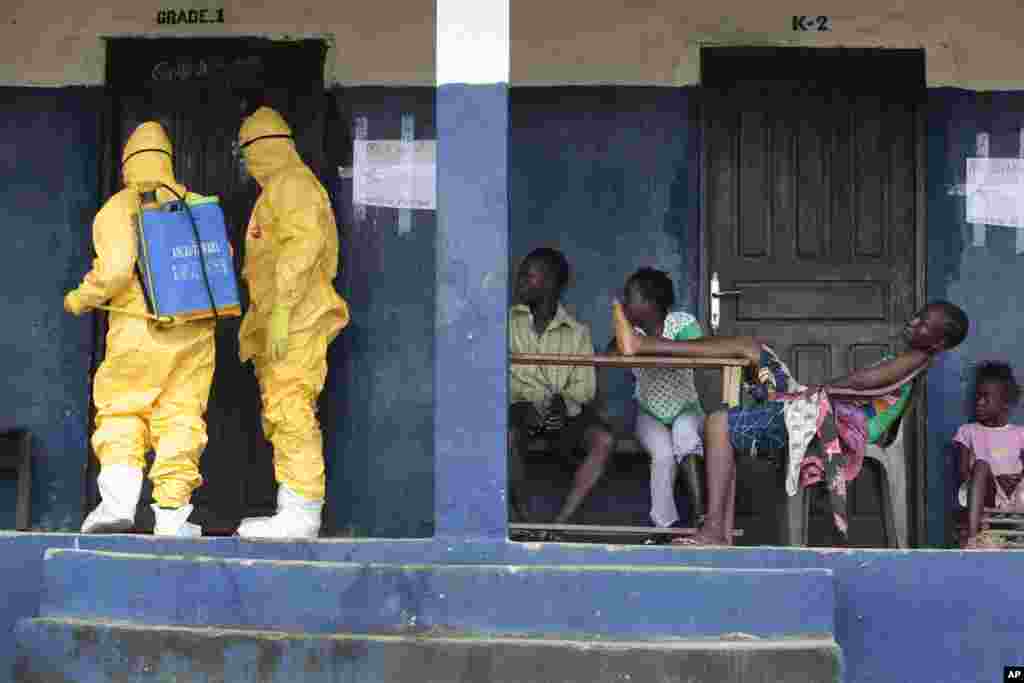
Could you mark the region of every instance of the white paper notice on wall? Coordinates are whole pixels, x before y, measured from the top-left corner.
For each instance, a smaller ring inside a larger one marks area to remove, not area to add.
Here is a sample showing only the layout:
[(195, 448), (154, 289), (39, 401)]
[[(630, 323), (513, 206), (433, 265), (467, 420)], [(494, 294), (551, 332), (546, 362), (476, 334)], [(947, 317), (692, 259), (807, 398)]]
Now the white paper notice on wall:
[(401, 141), (397, 140), (354, 140), (354, 165), (353, 204), (406, 209), (436, 210), (436, 140)]
[(966, 220), (971, 223), (1003, 226), (1017, 228), (1024, 228), (1024, 158), (967, 158), (966, 163)]

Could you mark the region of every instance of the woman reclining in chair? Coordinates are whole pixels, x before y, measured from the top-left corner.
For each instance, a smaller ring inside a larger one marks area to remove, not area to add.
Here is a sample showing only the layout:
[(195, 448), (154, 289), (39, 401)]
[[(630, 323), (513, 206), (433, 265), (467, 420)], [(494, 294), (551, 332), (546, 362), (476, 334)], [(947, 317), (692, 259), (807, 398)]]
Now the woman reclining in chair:
[[(907, 323), (903, 334), (909, 348), (897, 356), (819, 386), (804, 387), (794, 381), (787, 368), (770, 348), (754, 337), (711, 337), (682, 342), (635, 335), (628, 321), (628, 313), (618, 301), (613, 304), (613, 321), (619, 352), (625, 355), (658, 355), (745, 358), (756, 368), (753, 405), (720, 410), (707, 417), (704, 431), (707, 487), (707, 508), (705, 522), (696, 536), (678, 540), (687, 545), (717, 546), (731, 545), (735, 500), (735, 451), (788, 450), (787, 491), (795, 493), (797, 485), (807, 486), (823, 479), (829, 482), (834, 524), (845, 537), (847, 526), (845, 484), (858, 475), (866, 443), (880, 440), (902, 413), (908, 400), (912, 378), (926, 369), (937, 354), (958, 346), (967, 335), (968, 319), (960, 307), (941, 301), (928, 304)], [(823, 452), (808, 448), (816, 436)]]

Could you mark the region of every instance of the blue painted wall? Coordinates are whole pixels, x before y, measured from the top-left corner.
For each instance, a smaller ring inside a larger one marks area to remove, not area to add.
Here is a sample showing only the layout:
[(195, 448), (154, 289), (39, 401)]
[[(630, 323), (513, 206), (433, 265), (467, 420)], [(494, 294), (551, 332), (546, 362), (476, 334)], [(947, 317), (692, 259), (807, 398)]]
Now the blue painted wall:
[(433, 365), (437, 382), (434, 395), (435, 451), (438, 455), (435, 499), (438, 537), (460, 536), (503, 540), (506, 536), (507, 352), (506, 316), (508, 295), (508, 209), (509, 88), (505, 85), (451, 85), (440, 86), (437, 99), (438, 133), (437, 189), (438, 193), (437, 288), (438, 307), (435, 319), (435, 351)]
[[(590, 326), (599, 352), (611, 337), (611, 301), (633, 271), (642, 266), (658, 267), (673, 276), (678, 307), (697, 314), (700, 243), (699, 208), (700, 141), (691, 88), (602, 87), (512, 88), (510, 102), (509, 194), (510, 198), (510, 275), (524, 256), (536, 247), (549, 246), (563, 250), (574, 272), (564, 300), (571, 312)], [(625, 371), (607, 371), (600, 378), (610, 414), (631, 417), (631, 374)]]
[[(1024, 92), (978, 93), (954, 89), (929, 90), (927, 135), (928, 231), (927, 291), (929, 299), (945, 298), (963, 307), (971, 319), (971, 330), (964, 344), (953, 353), (945, 354), (928, 375), (928, 430), (927, 537), (929, 546), (947, 547), (952, 531), (953, 498), (958, 479), (950, 440), (959, 426), (970, 419), (973, 365), (984, 360), (1003, 360), (1015, 365), (1018, 380), (1024, 380), (1024, 347), (1020, 343), (1024, 330), (1024, 270), (1024, 254), (1016, 254), (1016, 229), (994, 226), (986, 227), (984, 245), (974, 245), (973, 226), (966, 222), (965, 198), (960, 190), (965, 179), (967, 157), (976, 156), (976, 134), (989, 132), (990, 157), (1018, 157), (1020, 153), (1020, 130), (1024, 125)], [(1019, 406), (1012, 419), (1019, 424), (1024, 418), (1024, 412)]]
[[(74, 548), (130, 553), (353, 563), (337, 570), (369, 574), (383, 569), (366, 566), (377, 562), (404, 565), (399, 571), (415, 571), (436, 563), (490, 565), (470, 574), (482, 587), (503, 585), (492, 577), (503, 573), (492, 565), (511, 565), (528, 576), (523, 593), (493, 594), (494, 603), (517, 598), (530, 601), (557, 584), (550, 572), (571, 572), (574, 565), (622, 571), (613, 581), (623, 589), (642, 572), (672, 571), (681, 567), (723, 569), (829, 569), (834, 573), (834, 634), (843, 651), (844, 680), (851, 683), (999, 681), (1003, 666), (1019, 661), (1021, 630), (1018, 616), (1024, 607), (1019, 587), (1024, 561), (1022, 552), (911, 551), (907, 552), (774, 549), (692, 550), (664, 547), (544, 544), (538, 545), (445, 538), (421, 540), (296, 543), (258, 543), (226, 538), (191, 541), (122, 536), (21, 535), (0, 536), (0, 572), (6, 599), (0, 607), (0, 633), (8, 634), (18, 619), (39, 614), (42, 559), (44, 548)], [(320, 614), (329, 610), (322, 604), (325, 593), (336, 602), (339, 590), (311, 591), (309, 582), (330, 566), (301, 571), (294, 565), (280, 565), (282, 573), (295, 568), (294, 578), (274, 582), (286, 612)], [(554, 629), (558, 618), (594, 606), (594, 597), (585, 591), (567, 590), (536, 604), (537, 630)], [(677, 603), (682, 624), (718, 604), (702, 600), (700, 592), (663, 593), (663, 601)], [(479, 618), (479, 604), (464, 600), (461, 591), (450, 595), (443, 617), (449, 625)], [(614, 611), (593, 618), (624, 633), (642, 623), (628, 600)], [(401, 605), (424, 606), (438, 595), (430, 581), (404, 581)], [(388, 593), (365, 590), (352, 592), (353, 605), (393, 613), (397, 603), (384, 600)], [(768, 603), (748, 600), (742, 612), (749, 621), (793, 618), (765, 613)], [(14, 662), (14, 638), (0, 638), (0, 678)], [(175, 598), (150, 594), (148, 600), (174, 607)], [(215, 566), (210, 569), (211, 585), (223, 579)], [(292, 595), (308, 595), (304, 604), (289, 604)], [(105, 609), (102, 599), (89, 607), (98, 614)], [(231, 601), (232, 596), (217, 595), (213, 602)], [(319, 585), (341, 588), (348, 580)], [(273, 615), (272, 607), (262, 603), (258, 609)], [(81, 586), (77, 600), (88, 600)], [(109, 583), (109, 579), (97, 574), (96, 581)], [(189, 584), (202, 591), (203, 581)], [(287, 584), (298, 581), (294, 592)], [(977, 590), (961, 590), (968, 584)]]
[[(98, 173), (99, 90), (81, 88), (54, 89), (0, 88), (0, 108), (4, 113), (0, 129), (0, 220), (4, 228), (5, 248), (0, 251), (0, 309), (4, 329), (0, 355), (0, 375), (5, 381), (0, 397), (0, 430), (22, 428), (31, 430), (34, 438), (32, 526), (44, 530), (68, 529), (79, 525), (83, 491), (83, 473), (87, 461), (88, 383), (92, 346), (92, 320), (73, 318), (62, 311), (62, 295), (81, 280), (91, 260), (91, 220), (97, 208)], [(14, 481), (5, 477), (0, 484), (0, 526), (14, 528)]]
[(433, 533), (434, 444), (434, 339), (437, 219), (435, 211), (413, 210), (408, 232), (400, 229), (398, 209), (366, 206), (365, 218), (355, 216), (352, 203), (352, 179), (340, 180), (336, 167), (352, 165), (352, 130), (356, 117), (366, 117), (368, 139), (400, 139), (402, 114), (413, 115), (416, 139), (436, 139), (434, 88), (351, 87), (332, 90), (335, 110), (328, 115), (326, 180), (331, 183), (343, 246), (338, 286), (350, 307), (352, 322), (330, 349), (327, 412), (324, 416), (326, 451), (329, 455), (328, 506), (335, 533), (383, 537), (427, 537)]

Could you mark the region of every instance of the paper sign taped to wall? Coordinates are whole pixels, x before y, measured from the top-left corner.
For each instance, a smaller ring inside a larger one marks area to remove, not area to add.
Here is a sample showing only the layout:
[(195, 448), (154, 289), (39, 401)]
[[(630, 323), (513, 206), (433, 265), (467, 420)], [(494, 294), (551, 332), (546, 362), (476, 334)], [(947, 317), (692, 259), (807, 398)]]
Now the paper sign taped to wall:
[(971, 223), (1024, 228), (1024, 158), (967, 158), (967, 175), (965, 185), (967, 222)]
[(436, 140), (399, 141), (395, 140), (354, 140), (354, 162), (353, 203), (358, 204), (405, 209), (419, 209), (436, 210)]

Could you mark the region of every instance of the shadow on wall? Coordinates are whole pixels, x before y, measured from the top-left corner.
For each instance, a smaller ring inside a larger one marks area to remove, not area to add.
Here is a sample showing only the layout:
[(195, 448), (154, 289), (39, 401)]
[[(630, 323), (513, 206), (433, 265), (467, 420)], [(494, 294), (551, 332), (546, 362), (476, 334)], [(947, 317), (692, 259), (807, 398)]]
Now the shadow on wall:
[[(510, 273), (513, 277), (522, 258), (534, 248), (548, 246), (562, 250), (574, 271), (563, 301), (570, 313), (591, 326), (596, 351), (601, 351), (611, 337), (611, 302), (632, 272), (645, 265), (667, 271), (675, 282), (677, 307), (694, 313), (699, 291), (699, 142), (690, 89), (609, 87), (512, 88), (510, 96)], [(599, 378), (610, 414), (628, 422), (632, 420), (632, 375), (626, 370), (607, 370)]]

